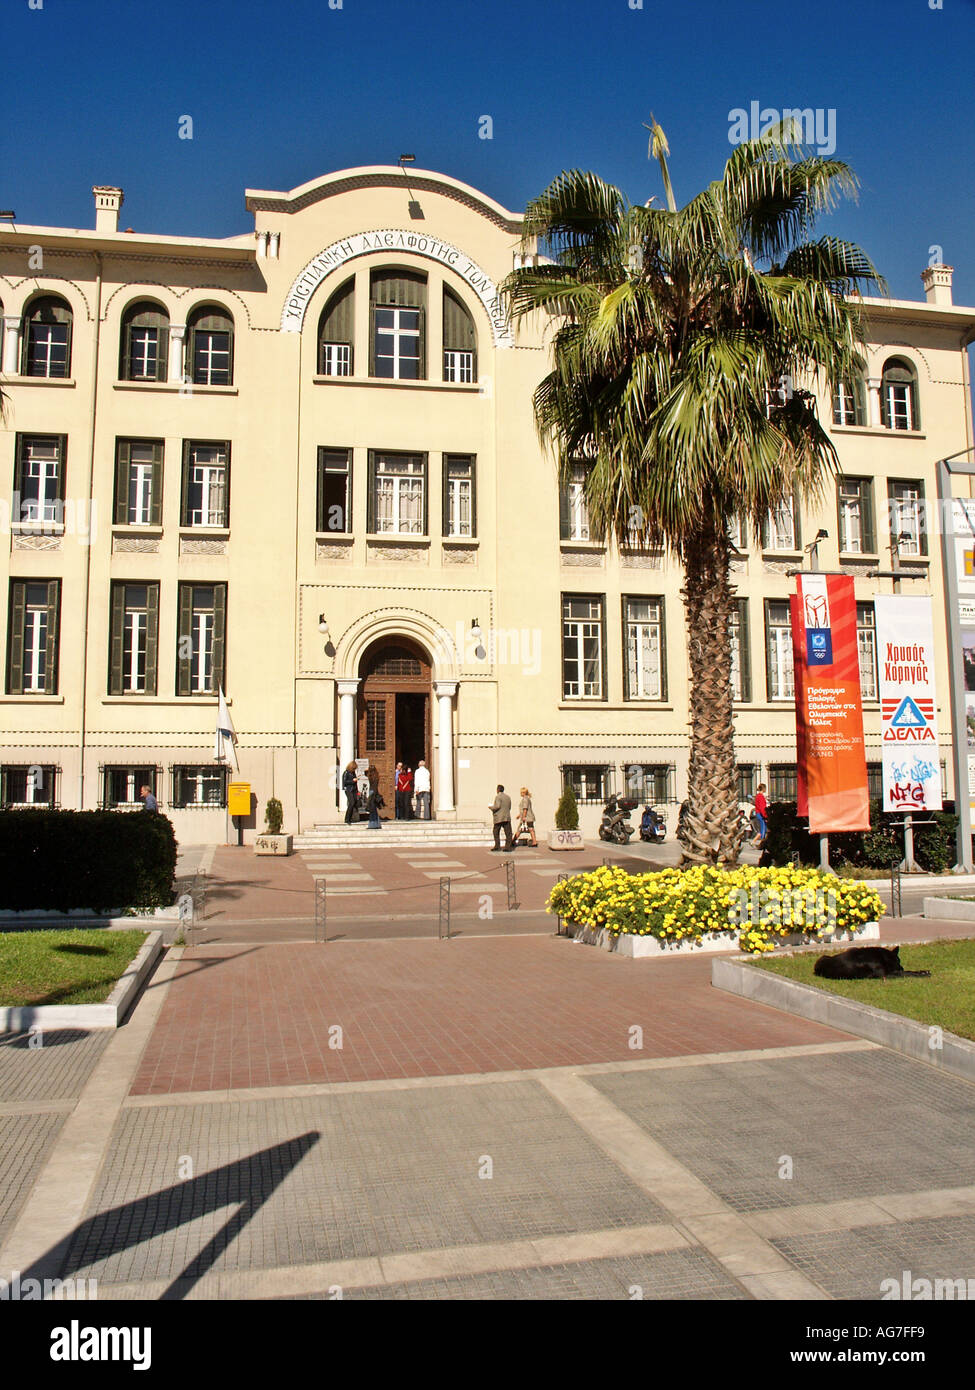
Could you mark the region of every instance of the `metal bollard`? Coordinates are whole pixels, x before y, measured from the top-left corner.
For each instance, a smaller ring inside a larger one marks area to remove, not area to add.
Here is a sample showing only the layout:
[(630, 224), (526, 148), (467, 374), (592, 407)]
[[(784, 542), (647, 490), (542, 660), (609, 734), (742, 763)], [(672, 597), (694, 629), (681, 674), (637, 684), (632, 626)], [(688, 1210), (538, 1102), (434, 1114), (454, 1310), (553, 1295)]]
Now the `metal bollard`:
[(206, 920), (207, 913), (208, 875), (201, 870), (194, 878), (192, 891), (194, 902), (194, 922)]
[(439, 879), (439, 906), (438, 939), (451, 939), (450, 922), (450, 876), (444, 876)]
[(327, 917), (326, 878), (315, 878), (315, 943), (324, 944), (327, 940)]
[(900, 864), (892, 859), (890, 872), (891, 882), (891, 917), (902, 917), (902, 889)]
[(513, 910), (519, 907), (516, 895), (515, 864), (508, 859), (505, 863), (507, 902), (507, 910)]

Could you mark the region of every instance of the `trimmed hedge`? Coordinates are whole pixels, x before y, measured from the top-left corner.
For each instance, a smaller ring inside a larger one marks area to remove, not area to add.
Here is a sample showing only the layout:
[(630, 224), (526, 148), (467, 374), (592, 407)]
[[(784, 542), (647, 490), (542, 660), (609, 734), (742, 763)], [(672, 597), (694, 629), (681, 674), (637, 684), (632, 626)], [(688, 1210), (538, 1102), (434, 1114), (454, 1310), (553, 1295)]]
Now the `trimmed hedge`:
[(171, 821), (159, 813), (31, 809), (0, 811), (0, 908), (7, 910), (84, 910), (100, 912), (130, 907), (150, 909), (173, 904), (177, 846)]
[[(887, 871), (892, 861), (898, 863), (903, 857), (903, 828), (895, 822), (903, 820), (903, 813), (884, 813), (880, 799), (870, 801), (870, 830), (863, 832), (844, 832), (829, 835), (830, 863), (836, 869), (844, 863)], [(768, 809), (768, 828), (762, 860), (762, 864), (781, 865), (790, 863), (793, 853), (798, 853), (800, 864), (813, 865), (819, 862), (819, 838), (808, 833), (808, 819), (796, 816), (796, 802), (772, 803)], [(957, 817), (951, 812), (919, 812), (917, 818), (926, 820), (933, 816), (934, 824), (917, 826), (914, 835), (915, 858), (921, 868), (933, 872), (944, 872), (954, 863)]]

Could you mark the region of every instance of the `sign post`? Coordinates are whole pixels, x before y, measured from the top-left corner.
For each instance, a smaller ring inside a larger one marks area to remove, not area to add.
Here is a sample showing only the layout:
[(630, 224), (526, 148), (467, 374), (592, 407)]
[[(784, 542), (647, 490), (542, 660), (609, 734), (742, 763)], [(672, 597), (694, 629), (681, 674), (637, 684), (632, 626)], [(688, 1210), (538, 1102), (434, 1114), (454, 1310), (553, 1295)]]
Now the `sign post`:
[[(951, 492), (951, 474), (955, 472), (970, 476), (975, 474), (975, 463), (956, 463), (952, 461), (974, 451), (970, 448), (937, 463), (937, 484), (948, 648), (955, 806), (958, 821), (954, 872), (970, 874), (973, 870), (972, 839), (972, 771), (974, 747), (970, 749), (969, 710), (962, 632), (960, 568), (967, 596), (975, 597), (975, 501), (968, 499), (953, 500)], [(966, 572), (966, 551), (972, 552), (973, 566), (971, 576)]]

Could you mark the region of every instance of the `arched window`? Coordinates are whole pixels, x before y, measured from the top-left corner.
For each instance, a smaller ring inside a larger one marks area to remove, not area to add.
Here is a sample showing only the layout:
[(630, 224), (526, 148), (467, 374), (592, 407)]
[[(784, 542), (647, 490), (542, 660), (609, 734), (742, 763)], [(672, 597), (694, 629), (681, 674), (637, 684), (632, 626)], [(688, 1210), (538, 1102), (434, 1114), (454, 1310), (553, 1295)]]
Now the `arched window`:
[(165, 381), (167, 377), (169, 319), (164, 309), (150, 301), (141, 301), (130, 306), (125, 312), (122, 322), (122, 336), (120, 348), (120, 379), (132, 381)]
[(380, 378), (403, 380), (416, 380), (425, 378), (425, 336), (426, 276), (402, 269), (391, 268), (373, 271), (370, 278), (371, 316), (371, 354), (370, 375)]
[(857, 426), (866, 424), (865, 397), (863, 382), (861, 378), (845, 378), (837, 383), (833, 398), (833, 423), (842, 426)]
[(911, 364), (904, 358), (891, 358), (884, 364), (881, 389), (881, 402), (883, 425), (889, 429), (898, 430), (916, 430), (920, 428), (919, 419), (917, 383), (916, 374)]
[(231, 385), (233, 378), (233, 319), (217, 305), (204, 305), (195, 309), (188, 319), (188, 360), (193, 383), (212, 386)]
[(477, 380), (476, 356), (476, 333), (473, 320), (466, 307), (452, 291), (445, 286), (443, 297), (443, 344), (444, 348), (443, 379), (448, 382), (473, 382)]
[(45, 296), (32, 301), (25, 312), (24, 323), (22, 372), (26, 377), (66, 378), (70, 376), (72, 311), (66, 300), (53, 296)]
[(330, 296), (321, 315), (318, 332), (318, 374), (325, 376), (351, 376), (353, 369), (354, 322), (354, 278), (350, 278)]

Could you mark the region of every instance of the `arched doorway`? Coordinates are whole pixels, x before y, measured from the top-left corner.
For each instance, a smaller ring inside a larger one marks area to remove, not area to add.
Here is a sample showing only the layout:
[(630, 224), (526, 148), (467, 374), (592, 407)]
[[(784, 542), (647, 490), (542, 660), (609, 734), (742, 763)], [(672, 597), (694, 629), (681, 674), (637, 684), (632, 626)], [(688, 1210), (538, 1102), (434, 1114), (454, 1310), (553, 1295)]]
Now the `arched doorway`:
[(376, 768), (381, 793), (390, 809), (394, 804), (394, 771), (396, 762), (402, 762), (414, 770), (422, 758), (430, 768), (432, 747), (432, 665), (424, 650), (409, 638), (394, 637), (380, 640), (367, 649), (360, 662), (357, 719), (358, 725), (357, 750)]

